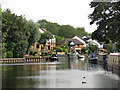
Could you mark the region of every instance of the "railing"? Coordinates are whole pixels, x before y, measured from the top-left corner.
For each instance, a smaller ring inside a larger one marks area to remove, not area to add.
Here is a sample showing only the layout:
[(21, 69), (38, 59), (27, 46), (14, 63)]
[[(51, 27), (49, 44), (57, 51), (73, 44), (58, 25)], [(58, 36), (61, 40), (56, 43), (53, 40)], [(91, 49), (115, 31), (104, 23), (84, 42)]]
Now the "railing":
[(0, 60), (1, 63), (20, 63), (33, 62), (40, 62), (49, 61), (50, 57), (26, 57), (24, 58), (4, 58)]

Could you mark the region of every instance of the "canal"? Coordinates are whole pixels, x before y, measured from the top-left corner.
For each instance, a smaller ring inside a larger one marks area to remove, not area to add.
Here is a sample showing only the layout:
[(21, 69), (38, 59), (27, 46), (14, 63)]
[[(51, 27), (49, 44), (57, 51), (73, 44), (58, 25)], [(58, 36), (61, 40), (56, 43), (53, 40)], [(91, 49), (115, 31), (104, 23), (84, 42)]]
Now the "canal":
[(65, 61), (60, 63), (61, 62), (56, 62), (38, 63), (27, 63), (5, 64), (2, 65), (2, 88), (119, 88), (119, 76), (115, 74), (112, 74), (112, 72), (104, 70), (100, 65), (89, 63), (88, 60), (83, 61), (79, 60), (70, 60), (69, 62)]

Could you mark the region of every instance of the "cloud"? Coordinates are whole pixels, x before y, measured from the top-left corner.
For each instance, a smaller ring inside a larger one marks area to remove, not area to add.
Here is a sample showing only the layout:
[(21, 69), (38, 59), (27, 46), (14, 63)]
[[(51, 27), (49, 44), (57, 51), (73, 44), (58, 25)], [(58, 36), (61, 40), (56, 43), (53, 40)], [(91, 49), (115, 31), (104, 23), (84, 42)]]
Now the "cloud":
[(2, 7), (3, 9), (10, 8), (10, 10), (18, 15), (26, 15), (24, 16), (28, 19), (34, 19), (32, 20), (36, 21), (40, 19), (45, 19), (52, 22), (55, 22), (62, 25), (63, 24), (67, 24), (71, 25), (75, 27), (85, 27), (86, 31), (90, 33), (94, 31), (96, 28), (96, 26), (94, 25), (90, 26), (89, 24), (90, 20), (88, 20), (88, 14), (92, 13), (93, 9), (90, 9), (89, 5), (91, 0), (82, 0), (84, 1), (78, 0), (3, 0), (2, 3)]

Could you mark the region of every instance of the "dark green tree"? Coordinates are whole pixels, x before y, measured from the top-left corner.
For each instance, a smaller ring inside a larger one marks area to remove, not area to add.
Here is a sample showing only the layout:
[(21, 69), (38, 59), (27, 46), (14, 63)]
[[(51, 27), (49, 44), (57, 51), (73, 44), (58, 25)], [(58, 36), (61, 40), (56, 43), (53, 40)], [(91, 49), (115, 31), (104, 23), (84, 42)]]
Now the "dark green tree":
[(56, 43), (59, 43), (65, 39), (64, 37), (56, 36)]
[(116, 48), (119, 53), (120, 51), (120, 42), (119, 40), (116, 44)]
[(58, 24), (54, 23), (48, 23), (45, 25), (45, 29), (52, 33), (52, 34), (57, 35), (58, 35), (58, 33), (60, 26)]
[(94, 8), (94, 9), (93, 13), (89, 15), (89, 17), (91, 20), (90, 24), (96, 23), (97, 27), (97, 29), (94, 33), (93, 31), (92, 38), (94, 39), (98, 39), (96, 40), (107, 42), (111, 40), (113, 41), (111, 42), (114, 42), (118, 40), (120, 40), (120, 26), (119, 28), (120, 22), (120, 2), (101, 2), (103, 3), (99, 2), (91, 2), (90, 6), (92, 7), (90, 8)]
[(39, 40), (40, 38), (40, 33), (38, 24), (33, 22), (34, 21), (30, 20), (28, 21), (29, 31), (29, 36), (30, 34), (28, 41), (29, 43), (28, 48), (33, 44)]
[(41, 20), (37, 20), (39, 21), (37, 22), (40, 28), (45, 28), (45, 25), (49, 22), (44, 19)]
[(47, 40), (51, 39), (52, 37), (52, 35), (48, 32), (44, 32), (46, 33), (41, 34), (41, 39), (40, 37), (39, 43), (45, 44), (43, 45), (45, 46)]
[(60, 28), (59, 33), (58, 31), (58, 36), (65, 37), (69, 35), (75, 35), (76, 32), (75, 31), (74, 27), (73, 27), (69, 25), (62, 25)]
[[(11, 53), (12, 52), (13, 54), (13, 57), (17, 58), (19, 57), (23, 57), (24, 55), (25, 54), (26, 54), (29, 47), (31, 45), (36, 41), (40, 39), (39, 38), (40, 35), (38, 31), (39, 28), (38, 28), (37, 24), (36, 24), (31, 21), (28, 22), (25, 17), (21, 16), (18, 16), (13, 13), (10, 13), (12, 12), (8, 9), (2, 12), (2, 45), (3, 57), (10, 57), (6, 55), (9, 53), (7, 52)], [(8, 55), (12, 55), (12, 54), (10, 54)]]
[(83, 28), (78, 27), (80, 28), (76, 28), (76, 35), (81, 36), (79, 37), (85, 36), (89, 33), (85, 32), (85, 29)]

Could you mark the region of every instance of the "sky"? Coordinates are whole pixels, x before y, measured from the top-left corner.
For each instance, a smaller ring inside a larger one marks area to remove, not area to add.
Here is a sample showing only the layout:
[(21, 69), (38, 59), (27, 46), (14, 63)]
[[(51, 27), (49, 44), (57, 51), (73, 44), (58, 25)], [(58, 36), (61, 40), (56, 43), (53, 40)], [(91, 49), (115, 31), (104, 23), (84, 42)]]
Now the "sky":
[(84, 27), (86, 32), (91, 33), (97, 29), (97, 26), (95, 24), (91, 25), (89, 24), (91, 20), (89, 18), (88, 20), (88, 15), (92, 13), (94, 9), (89, 7), (89, 5), (92, 0), (1, 0), (2, 11), (8, 8), (10, 9), (12, 13), (14, 13), (18, 15), (25, 15), (25, 16), (27, 20), (31, 19), (36, 22), (39, 20), (44, 19), (51, 22), (60, 24), (61, 25), (70, 25), (74, 27), (74, 28), (79, 27)]

